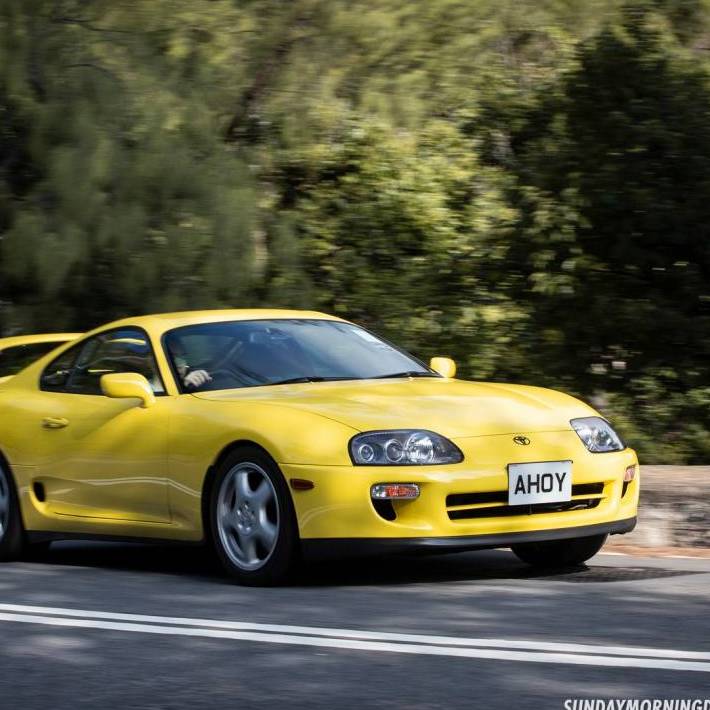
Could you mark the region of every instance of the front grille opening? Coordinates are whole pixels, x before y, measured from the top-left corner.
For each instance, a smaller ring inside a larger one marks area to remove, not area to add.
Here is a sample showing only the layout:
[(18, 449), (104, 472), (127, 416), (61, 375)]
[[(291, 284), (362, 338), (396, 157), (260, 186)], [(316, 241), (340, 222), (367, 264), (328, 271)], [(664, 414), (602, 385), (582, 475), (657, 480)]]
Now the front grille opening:
[[(475, 505), (495, 503), (501, 503), (506, 504), (508, 501), (508, 491), (496, 491), (492, 492), (483, 492), (473, 493), (451, 494), (446, 498), (446, 506), (451, 507), (467, 505)], [(593, 495), (602, 495), (605, 483), (590, 483), (588, 484), (577, 484), (572, 486), (572, 496)]]
[[(528, 515), (590, 509), (597, 507), (602, 499), (597, 496), (603, 496), (604, 488), (604, 482), (577, 484), (572, 486), (572, 492), (573, 500), (565, 502), (515, 506), (507, 505), (508, 499), (508, 491), (501, 491), (470, 493), (451, 494), (446, 498), (449, 520), (457, 520)], [(462, 506), (477, 506), (456, 510), (450, 510), (450, 508)], [(595, 496), (588, 498), (583, 496)]]
[(572, 496), (583, 495), (602, 495), (604, 488), (604, 483), (599, 483), (577, 484), (572, 486)]
[(451, 520), (514, 516), (519, 515), (528, 515), (589, 509), (597, 507), (601, 499), (581, 499), (560, 503), (552, 503), (516, 506), (499, 506), (448, 511), (448, 515)]
[(447, 507), (496, 503), (507, 503), (508, 499), (508, 491), (495, 491), (493, 492), (467, 493), (459, 494), (452, 494), (446, 497), (446, 503)]
[(388, 521), (394, 521), (397, 517), (391, 500), (373, 499), (372, 503), (375, 510), (382, 518)]

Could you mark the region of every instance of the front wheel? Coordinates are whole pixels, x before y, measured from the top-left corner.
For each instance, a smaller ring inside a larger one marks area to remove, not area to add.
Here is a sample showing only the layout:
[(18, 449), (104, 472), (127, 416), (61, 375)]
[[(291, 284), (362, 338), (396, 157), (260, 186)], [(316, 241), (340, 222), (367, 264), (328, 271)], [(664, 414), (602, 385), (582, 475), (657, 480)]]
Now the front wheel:
[(607, 539), (607, 534), (595, 536), (533, 543), (525, 543), (511, 547), (514, 554), (524, 562), (534, 566), (548, 569), (574, 566), (584, 563), (598, 553)]
[(297, 562), (300, 548), (296, 518), (290, 494), (285, 481), (274, 461), (262, 451), (254, 447), (243, 447), (232, 452), (220, 466), (212, 491), (210, 506), (210, 519), (213, 544), (226, 571), (244, 585), (265, 585), (276, 584), (285, 580)]

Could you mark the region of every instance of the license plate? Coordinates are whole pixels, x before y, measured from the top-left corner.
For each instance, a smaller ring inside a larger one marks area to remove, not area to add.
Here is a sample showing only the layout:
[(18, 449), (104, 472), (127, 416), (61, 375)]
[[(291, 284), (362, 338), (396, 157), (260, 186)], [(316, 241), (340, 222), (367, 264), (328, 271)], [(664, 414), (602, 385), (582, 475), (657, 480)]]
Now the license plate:
[(509, 492), (508, 500), (510, 505), (526, 505), (544, 503), (566, 502), (571, 500), (572, 468), (572, 461), (554, 461), (550, 462), (508, 464)]

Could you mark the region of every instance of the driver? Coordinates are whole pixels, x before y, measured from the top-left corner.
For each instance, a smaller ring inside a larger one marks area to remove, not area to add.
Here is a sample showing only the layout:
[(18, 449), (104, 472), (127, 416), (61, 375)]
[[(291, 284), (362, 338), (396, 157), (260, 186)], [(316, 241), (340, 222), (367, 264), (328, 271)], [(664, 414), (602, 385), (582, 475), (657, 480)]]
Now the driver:
[(212, 377), (208, 371), (204, 369), (192, 369), (187, 361), (185, 352), (181, 345), (180, 346), (177, 341), (171, 344), (171, 349), (176, 368), (184, 386), (189, 389), (199, 389), (212, 381)]
[(178, 364), (178, 369), (183, 380), (184, 386), (190, 388), (197, 389), (212, 381), (212, 377), (206, 370), (202, 369), (194, 370), (190, 371), (188, 365), (184, 365), (184, 375), (183, 372), (183, 368)]

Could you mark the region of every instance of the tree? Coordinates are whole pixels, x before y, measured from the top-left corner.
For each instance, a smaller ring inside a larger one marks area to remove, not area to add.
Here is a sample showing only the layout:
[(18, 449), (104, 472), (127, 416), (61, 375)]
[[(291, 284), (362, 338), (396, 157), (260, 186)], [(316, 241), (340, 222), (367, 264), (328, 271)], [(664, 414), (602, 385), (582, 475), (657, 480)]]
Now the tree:
[[(8, 56), (0, 82), (4, 120), (3, 142), (12, 146), (3, 162), (0, 214), (4, 234), (0, 243), (0, 294), (10, 326), (31, 329), (85, 328), (126, 313), (227, 305), (248, 301), (254, 285), (254, 243), (255, 197), (252, 177), (243, 160), (220, 140), (199, 86), (210, 62), (194, 59), (208, 45), (218, 53), (224, 38), (186, 30), (180, 22), (160, 32), (151, 26), (157, 15), (139, 11), (135, 17), (126, 3), (113, 10), (106, 2), (91, 16), (83, 15), (84, 2), (5, 2), (3, 22)], [(202, 13), (202, 26), (215, 24), (215, 19)]]

